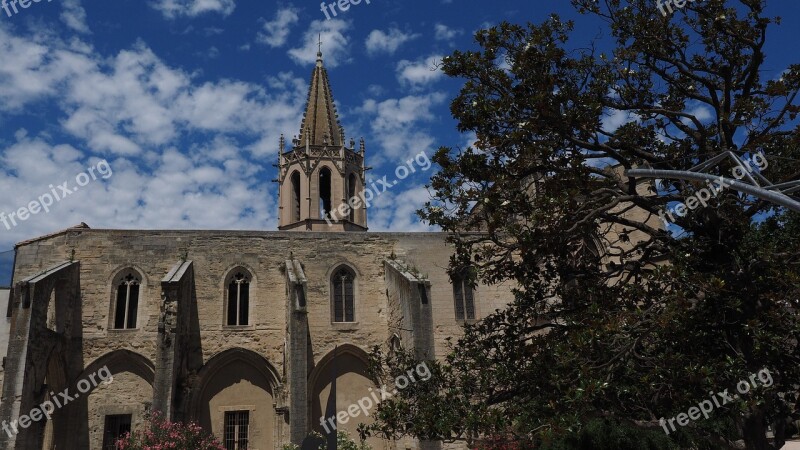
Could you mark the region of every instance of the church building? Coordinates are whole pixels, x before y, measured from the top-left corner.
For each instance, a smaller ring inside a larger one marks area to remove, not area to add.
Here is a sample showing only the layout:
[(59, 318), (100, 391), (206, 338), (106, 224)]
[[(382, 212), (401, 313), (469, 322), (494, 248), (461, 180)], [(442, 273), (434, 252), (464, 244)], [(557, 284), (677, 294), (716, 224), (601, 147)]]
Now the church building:
[[(279, 231), (97, 230), (84, 224), (17, 244), (8, 312), (10, 327), (0, 403), (0, 450), (113, 449), (116, 437), (142, 425), (145, 412), (156, 410), (177, 421), (195, 420), (231, 450), (277, 450), (287, 443), (300, 443), (313, 431), (324, 432), (322, 418), (346, 410), (378, 387), (367, 371), (368, 352), (374, 347), (411, 349), (420, 360), (442, 358), (448, 353), (447, 338), (459, 336), (464, 323), (480, 319), (513, 299), (509, 287), (480, 285), (473, 289), (462, 278), (451, 279), (446, 270), (453, 250), (442, 233), (368, 232), (368, 214), (364, 205), (341, 209), (366, 187), (365, 141), (347, 140), (338, 118), (321, 52), (311, 75), (307, 105), (298, 135), (288, 143), (281, 137), (278, 165)], [(370, 439), (373, 449), (444, 448), (443, 443)], [(357, 424), (372, 420), (362, 414), (336, 425), (357, 439)], [(45, 417), (31, 413), (44, 402), (60, 404)]]

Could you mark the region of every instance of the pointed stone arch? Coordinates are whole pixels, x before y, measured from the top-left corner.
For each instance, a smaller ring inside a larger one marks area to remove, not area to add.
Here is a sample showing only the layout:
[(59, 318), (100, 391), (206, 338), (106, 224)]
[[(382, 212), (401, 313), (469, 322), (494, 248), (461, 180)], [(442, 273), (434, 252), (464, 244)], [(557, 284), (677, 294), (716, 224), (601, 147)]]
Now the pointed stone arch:
[(255, 448), (273, 448), (280, 436), (279, 420), (275, 408), (276, 403), (280, 396), (281, 386), (279, 373), (265, 357), (252, 351), (240, 348), (234, 348), (223, 351), (212, 357), (197, 373), (191, 385), (191, 392), (189, 406), (189, 415), (205, 429), (211, 432), (222, 441), (224, 437), (224, 421), (227, 413), (246, 410), (249, 414), (249, 423), (257, 425), (250, 427), (249, 446)]
[(290, 219), (290, 223), (299, 222), (301, 218), (302, 199), (301, 194), (301, 179), (300, 170), (294, 170), (290, 176), (290, 189), (289, 193), (290, 197), (289, 207)]
[[(91, 448), (101, 448), (103, 443), (116, 438), (117, 433), (107, 435), (106, 422), (113, 416), (129, 416), (133, 430), (143, 425), (144, 415), (151, 407), (153, 400), (153, 387), (155, 380), (155, 365), (147, 357), (127, 349), (120, 349), (105, 354), (97, 358), (85, 367), (79, 378), (97, 385), (85, 398), (88, 415), (88, 437)], [(103, 380), (109, 373), (111, 377), (105, 385)]]
[(102, 367), (107, 367), (112, 374), (123, 372), (130, 372), (140, 377), (152, 386), (155, 378), (155, 366), (149, 359), (135, 352), (125, 349), (120, 349), (104, 354), (86, 366), (86, 367), (79, 378), (84, 379), (93, 373), (97, 373)]
[(323, 219), (327, 217), (331, 217), (333, 210), (333, 189), (334, 185), (333, 180), (333, 173), (329, 167), (322, 165), (318, 171), (316, 180), (318, 189), (319, 197), (318, 203), (319, 205), (319, 214), (318, 218)]
[[(314, 430), (324, 435), (326, 431), (321, 424), (321, 420), (347, 410), (352, 405), (358, 405), (358, 401), (367, 398), (381, 398), (378, 389), (379, 383), (370, 377), (368, 372), (369, 356), (367, 352), (358, 346), (349, 343), (345, 343), (330, 351), (317, 362), (309, 375), (310, 422)], [(359, 423), (372, 423), (371, 418), (360, 412), (356, 417), (348, 418), (347, 423), (338, 423), (338, 429), (347, 431), (351, 436), (357, 436), (357, 427)], [(383, 444), (382, 440), (374, 438), (367, 441), (374, 448), (380, 448)], [(334, 376), (336, 380), (336, 394), (335, 401), (331, 394)], [(375, 405), (368, 411), (374, 412)]]

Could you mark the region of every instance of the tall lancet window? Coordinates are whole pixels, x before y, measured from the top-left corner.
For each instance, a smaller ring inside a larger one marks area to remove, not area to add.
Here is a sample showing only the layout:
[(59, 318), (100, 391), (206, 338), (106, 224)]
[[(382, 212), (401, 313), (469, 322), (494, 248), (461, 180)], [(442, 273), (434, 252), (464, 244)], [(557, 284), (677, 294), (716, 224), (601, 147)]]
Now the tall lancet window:
[(328, 168), (324, 167), (319, 171), (319, 183), (320, 205), (320, 217), (322, 218), (329, 217), (331, 212), (331, 172)]
[(135, 329), (137, 324), (139, 297), (141, 280), (133, 273), (129, 273), (123, 277), (117, 286), (117, 292), (115, 305), (114, 324), (114, 329)]
[[(349, 200), (355, 198), (356, 194), (357, 186), (357, 180), (355, 174), (350, 174), (348, 181), (348, 194), (347, 199)], [(355, 208), (349, 208), (350, 212), (349, 213), (349, 219), (351, 222), (355, 222)]]
[(331, 281), (332, 286), (333, 316), (334, 322), (355, 322), (355, 293), (354, 288), (355, 278), (355, 274), (350, 268), (343, 266), (333, 273)]
[(469, 269), (463, 271), (457, 276), (452, 279), (454, 296), (456, 320), (460, 321), (469, 320), (475, 320), (474, 286), (471, 284)]
[(227, 313), (227, 325), (232, 326), (244, 326), (249, 324), (249, 308), (250, 286), (250, 275), (245, 270), (238, 269), (230, 279), (228, 286)]
[(300, 174), (298, 171), (294, 171), (291, 177), (291, 221), (296, 222), (300, 220), (301, 211), (300, 184)]

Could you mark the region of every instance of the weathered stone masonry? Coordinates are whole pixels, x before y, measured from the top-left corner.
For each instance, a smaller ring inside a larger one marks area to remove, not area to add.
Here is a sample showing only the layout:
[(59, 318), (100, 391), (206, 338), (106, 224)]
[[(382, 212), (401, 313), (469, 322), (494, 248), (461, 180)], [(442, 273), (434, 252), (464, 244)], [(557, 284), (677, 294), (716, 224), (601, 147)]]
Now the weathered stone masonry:
[[(18, 246), (14, 294), (12, 334), (0, 412), (4, 420), (13, 420), (42, 400), (45, 377), (49, 391), (71, 385), (106, 364), (116, 378), (110, 386), (103, 386), (54, 415), (52, 438), (62, 448), (101, 448), (105, 414), (133, 414), (135, 427), (148, 407), (163, 411), (177, 419), (195, 419), (221, 437), (223, 412), (237, 408), (251, 411), (251, 449), (275, 449), (290, 441), (298, 442), (313, 429), (318, 429), (330, 392), (332, 352), (338, 346), (337, 404), (341, 410), (364, 396), (373, 382), (366, 377), (365, 358), (370, 348), (396, 339), (423, 359), (444, 356), (446, 337), (459, 335), (461, 323), (455, 320), (452, 287), (446, 269), (451, 251), (441, 233), (334, 233), (92, 230), (78, 227)], [(138, 326), (131, 330), (112, 329), (114, 278), (130, 267), (142, 275)], [(235, 268), (246, 268), (252, 275), (249, 325), (232, 327), (224, 324), (225, 278)], [(331, 273), (344, 264), (355, 272), (355, 323), (331, 322)], [(0, 435), (0, 449), (43, 448), (44, 425), (39, 422), (12, 438)], [(482, 316), (511, 298), (509, 291), (481, 286), (476, 293), (477, 315)], [(56, 331), (48, 330), (46, 320), (52, 290), (58, 319)], [(353, 432), (361, 419), (340, 426)], [(375, 448), (393, 447), (393, 443), (376, 442)]]

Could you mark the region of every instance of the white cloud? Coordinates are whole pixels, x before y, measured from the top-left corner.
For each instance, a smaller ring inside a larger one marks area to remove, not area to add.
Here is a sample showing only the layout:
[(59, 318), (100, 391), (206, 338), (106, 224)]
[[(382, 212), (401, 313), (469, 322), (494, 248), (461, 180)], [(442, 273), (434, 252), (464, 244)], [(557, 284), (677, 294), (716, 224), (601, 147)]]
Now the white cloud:
[(419, 37), (419, 34), (405, 33), (396, 28), (392, 28), (387, 32), (380, 30), (373, 30), (368, 36), (365, 43), (368, 54), (373, 55), (380, 53), (385, 53), (392, 54), (403, 44)]
[(65, 80), (90, 70), (94, 64), (89, 54), (93, 51), (91, 47), (79, 45), (68, 46), (62, 42), (49, 40), (47, 36), (33, 36), (29, 38), (23, 38), (12, 35), (0, 28), (0, 52), (3, 56), (3, 62), (0, 66), (0, 77), (3, 81), (0, 85), (0, 112), (20, 110), (25, 104), (36, 101), (54, 94), (58, 86)]
[[(688, 110), (687, 113), (694, 116), (698, 120), (703, 123), (706, 123), (715, 118), (713, 111), (707, 106), (698, 102), (694, 107)], [(684, 123), (691, 123), (691, 121), (687, 118), (683, 118)]]
[(338, 19), (330, 20), (316, 20), (311, 23), (308, 30), (304, 34), (301, 46), (287, 51), (290, 57), (299, 64), (313, 64), (316, 60), (319, 39), (321, 38), (323, 55), (327, 67), (334, 67), (349, 61), (349, 53), (348, 38), (344, 35), (350, 28), (350, 22)]
[(283, 46), (286, 42), (290, 33), (291, 26), (297, 23), (299, 19), (298, 10), (292, 7), (280, 8), (276, 13), (275, 18), (271, 21), (266, 21), (263, 26), (263, 32), (259, 32), (257, 36), (257, 41), (274, 48)]
[(149, 5), (160, 12), (168, 19), (173, 19), (182, 16), (195, 17), (206, 13), (215, 12), (226, 16), (231, 14), (236, 6), (234, 0), (152, 0)]
[(430, 84), (440, 78), (443, 74), (440, 67), (442, 60), (441, 56), (437, 55), (413, 62), (406, 60), (401, 60), (397, 65), (397, 78), (402, 85), (409, 85), (413, 88), (418, 88), (424, 85)]
[(423, 208), (425, 202), (431, 199), (430, 193), (423, 185), (412, 185), (401, 191), (396, 189), (406, 187), (401, 180), (398, 185), (390, 191), (385, 192), (380, 196), (376, 197), (373, 207), (368, 210), (370, 231), (400, 231), (415, 232), (438, 231), (438, 230), (425, 224), (419, 220), (416, 211)]
[(385, 91), (385, 89), (380, 85), (374, 84), (372, 84), (367, 87), (366, 91), (370, 96), (375, 97), (379, 97), (383, 95)]
[[(0, 248), (8, 248), (14, 242), (46, 234), (83, 222), (95, 228), (175, 229), (195, 228), (216, 229), (263, 229), (276, 227), (276, 205), (266, 186), (254, 176), (261, 168), (242, 159), (239, 154), (219, 149), (235, 143), (215, 141), (204, 147), (193, 148), (191, 153), (183, 154), (175, 149), (169, 149), (154, 158), (153, 170), (145, 170), (133, 160), (122, 158), (108, 158), (112, 173), (106, 180), (98, 173), (97, 179), (50, 206), (48, 213), (41, 211), (24, 221), (8, 222), (10, 230), (0, 222)], [(19, 140), (0, 152), (0, 189), (16, 195), (0, 197), (0, 210), (6, 217), (51, 191), (50, 185), (59, 185), (66, 181), (70, 190), (76, 187), (75, 177), (100, 161), (67, 145), (51, 145), (42, 137), (19, 136)]]
[(373, 128), (379, 131), (385, 131), (405, 126), (410, 125), (417, 121), (429, 121), (435, 119), (435, 115), (432, 113), (431, 108), (436, 105), (441, 104), (445, 99), (444, 93), (433, 93), (433, 94), (417, 96), (409, 96), (398, 99), (389, 99), (381, 102), (377, 102), (373, 100), (366, 101), (362, 107), (362, 111), (377, 114), (373, 123)]
[(63, 10), (59, 18), (71, 29), (77, 32), (87, 34), (91, 32), (86, 22), (86, 11), (81, 5), (80, 0), (62, 0)]
[(45, 234), (83, 221), (96, 228), (176, 228), (267, 229), (275, 227), (274, 187), (262, 175), (275, 159), (279, 135), (298, 128), (307, 89), (307, 81), (284, 72), (267, 79), (266, 86), (231, 79), (197, 81), (197, 76), (169, 65), (141, 42), (115, 55), (100, 55), (76, 37), (68, 42), (49, 36), (14, 36), (0, 26), (0, 51), (7, 56), (0, 68), (0, 123), (7, 123), (9, 118), (28, 118), (24, 111), (36, 104), (46, 104), (54, 110), (48, 114), (49, 127), (33, 135), (20, 129), (11, 141), (0, 141), (0, 191), (14, 194), (0, 197), (0, 212), (11, 213), (50, 190), (48, 186), (72, 179), (100, 158), (108, 159), (115, 173), (111, 179), (93, 183), (56, 205), (49, 214), (33, 216), (23, 224), (8, 231), (0, 223), (0, 248), (8, 248), (13, 242)]
[(470, 131), (465, 134), (463, 134), (465, 140), (463, 146), (464, 149), (470, 147), (474, 149), (476, 148), (477, 141), (478, 141), (477, 135), (474, 131)]
[(462, 34), (463, 34), (463, 30), (457, 29), (453, 29), (441, 23), (437, 23), (434, 28), (435, 34), (435, 39), (437, 40), (450, 41)]
[(435, 121), (437, 117), (432, 111), (433, 107), (440, 105), (445, 101), (446, 97), (443, 93), (433, 93), (428, 95), (408, 96), (397, 99), (389, 99), (379, 102), (375, 100), (367, 100), (355, 112), (365, 117), (367, 122), (371, 124), (372, 134), (378, 141), (379, 153), (374, 152), (368, 155), (370, 165), (377, 167), (384, 163), (392, 161), (403, 161), (423, 150), (432, 156), (435, 142), (432, 136), (423, 129), (422, 124)]

